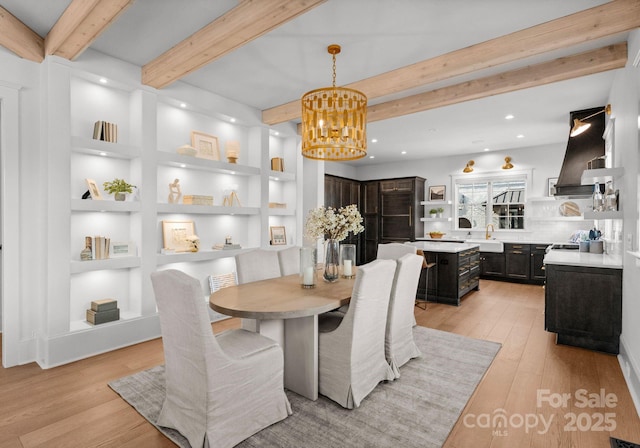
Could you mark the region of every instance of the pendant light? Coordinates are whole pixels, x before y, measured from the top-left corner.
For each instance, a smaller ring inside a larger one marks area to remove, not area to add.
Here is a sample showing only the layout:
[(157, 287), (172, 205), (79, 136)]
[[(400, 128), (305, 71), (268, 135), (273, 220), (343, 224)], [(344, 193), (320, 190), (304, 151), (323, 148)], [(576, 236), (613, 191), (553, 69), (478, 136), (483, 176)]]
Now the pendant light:
[(312, 90), (304, 94), (301, 99), (302, 111), (302, 155), (310, 159), (332, 161), (343, 161), (359, 159), (366, 156), (366, 143), (367, 97), (361, 92), (353, 89), (342, 87), (336, 87), (336, 55), (340, 53), (341, 49), (340, 45), (332, 44), (327, 49), (333, 60), (333, 86)]

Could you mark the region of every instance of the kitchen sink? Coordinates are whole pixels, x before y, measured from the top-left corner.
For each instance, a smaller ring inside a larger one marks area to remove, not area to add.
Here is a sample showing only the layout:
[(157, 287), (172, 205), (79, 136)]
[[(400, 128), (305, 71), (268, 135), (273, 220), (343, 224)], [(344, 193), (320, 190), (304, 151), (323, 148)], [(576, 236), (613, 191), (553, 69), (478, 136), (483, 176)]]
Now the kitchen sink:
[(463, 241), (466, 243), (479, 245), (479, 250), (482, 252), (492, 252), (501, 253), (504, 249), (503, 242), (499, 240), (492, 239), (486, 240), (488, 239), (467, 239)]

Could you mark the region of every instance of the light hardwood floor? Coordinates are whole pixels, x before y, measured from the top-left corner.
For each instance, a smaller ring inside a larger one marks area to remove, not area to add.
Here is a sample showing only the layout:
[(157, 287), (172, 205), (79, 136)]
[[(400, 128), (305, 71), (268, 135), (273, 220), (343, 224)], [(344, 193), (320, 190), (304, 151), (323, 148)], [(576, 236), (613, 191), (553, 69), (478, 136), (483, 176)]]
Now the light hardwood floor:
[[(640, 420), (634, 408), (615, 357), (586, 350), (555, 345), (554, 335), (544, 332), (544, 299), (542, 287), (482, 280), (480, 291), (467, 295), (460, 307), (428, 303), (426, 311), (416, 308), (416, 320), (420, 325), (502, 343), (502, 348), (456, 424), (445, 445), (450, 448), (515, 447), (609, 447), (609, 435), (640, 444)], [(108, 381), (163, 363), (162, 342), (158, 339), (44, 371), (34, 364), (0, 370), (0, 447), (170, 447), (174, 446), (108, 387)], [(617, 407), (601, 408), (578, 408), (574, 393), (580, 389), (599, 394), (601, 389), (617, 397)], [(538, 390), (571, 395), (566, 407), (554, 408), (545, 403), (538, 407), (536, 401)], [(590, 420), (596, 426), (597, 414), (613, 413), (614, 431), (582, 430)], [(486, 418), (499, 414), (507, 416), (507, 428), (486, 427)], [(212, 325), (216, 332), (240, 326), (236, 318)], [(528, 431), (519, 426), (521, 416), (534, 423), (534, 415), (539, 425)], [(576, 431), (566, 431), (564, 426), (571, 425), (569, 413), (583, 414), (576, 422)], [(539, 415), (552, 423), (545, 434)]]

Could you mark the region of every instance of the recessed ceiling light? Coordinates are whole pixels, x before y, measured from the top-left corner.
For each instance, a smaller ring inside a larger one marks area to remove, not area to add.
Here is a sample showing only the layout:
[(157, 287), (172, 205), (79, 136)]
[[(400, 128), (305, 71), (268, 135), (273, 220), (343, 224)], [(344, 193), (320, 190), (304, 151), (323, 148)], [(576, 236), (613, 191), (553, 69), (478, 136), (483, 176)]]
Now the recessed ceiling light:
[(234, 175), (237, 173), (235, 171), (231, 171), (231, 174)]
[(506, 115), (504, 118), (507, 120), (511, 120), (515, 118), (514, 115), (510, 114)]
[(279, 181), (279, 178), (277, 177), (274, 178), (275, 181)]
[(180, 103), (180, 107), (182, 108), (186, 108), (186, 103)]
[(99, 155), (104, 157), (104, 156), (108, 155), (104, 152), (100, 152)]
[(274, 131), (274, 135), (277, 136), (279, 136), (279, 131)]
[(408, 152), (404, 151), (401, 151), (401, 154), (405, 154)]
[(184, 164), (180, 164), (181, 169), (182, 168), (185, 168), (187, 166)]
[(235, 123), (236, 121), (236, 119), (232, 117), (231, 119), (230, 117), (230, 122)]
[(484, 148), (485, 153), (486, 152), (490, 151), (490, 148)]
[(107, 79), (105, 78), (101, 78), (100, 77), (99, 82), (105, 84), (107, 83)]
[(372, 155), (368, 157), (371, 159), (374, 159), (376, 157)]
[(372, 143), (376, 143), (379, 141), (375, 138), (372, 138), (371, 141)]
[(525, 138), (524, 137), (524, 135), (522, 134), (520, 134), (515, 137), (519, 139)]

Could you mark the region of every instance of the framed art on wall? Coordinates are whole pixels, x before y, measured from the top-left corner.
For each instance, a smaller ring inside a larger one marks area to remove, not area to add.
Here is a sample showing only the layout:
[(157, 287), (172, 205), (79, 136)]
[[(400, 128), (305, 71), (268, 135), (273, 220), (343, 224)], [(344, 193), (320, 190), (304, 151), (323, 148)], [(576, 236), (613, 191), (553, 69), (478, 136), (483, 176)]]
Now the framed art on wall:
[(177, 252), (188, 252), (192, 251), (192, 243), (187, 238), (195, 235), (195, 229), (194, 222), (189, 220), (183, 221), (176, 221), (162, 220), (163, 248), (173, 250)]
[(430, 186), (429, 189), (429, 201), (441, 201), (445, 200), (445, 193), (446, 189), (445, 185), (438, 185), (436, 186)]
[(116, 242), (110, 241), (110, 258), (124, 257), (131, 256), (136, 256), (137, 252), (135, 243), (130, 241), (128, 242)]
[(197, 150), (196, 157), (219, 161), (220, 159), (218, 141), (217, 137), (212, 135), (197, 131), (191, 131), (191, 146)]
[(286, 245), (286, 234), (284, 226), (270, 226), (271, 241), (271, 245)]

